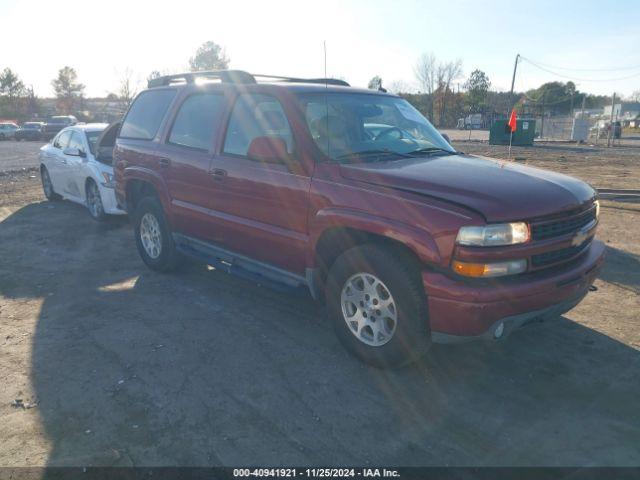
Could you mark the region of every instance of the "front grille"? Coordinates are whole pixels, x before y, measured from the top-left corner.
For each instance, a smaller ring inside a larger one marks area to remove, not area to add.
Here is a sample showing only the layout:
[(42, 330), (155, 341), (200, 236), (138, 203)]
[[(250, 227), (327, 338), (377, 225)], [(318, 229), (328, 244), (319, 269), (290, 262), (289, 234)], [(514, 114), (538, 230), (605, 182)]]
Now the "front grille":
[(596, 219), (596, 209), (593, 207), (588, 210), (570, 217), (565, 217), (554, 221), (550, 221), (542, 223), (533, 223), (531, 227), (532, 240), (543, 240), (560, 236), (575, 232)]
[(536, 268), (545, 266), (568, 260), (578, 255), (588, 247), (592, 239), (590, 238), (585, 241), (581, 244), (577, 246), (573, 246), (561, 249), (534, 255), (531, 258), (531, 265)]

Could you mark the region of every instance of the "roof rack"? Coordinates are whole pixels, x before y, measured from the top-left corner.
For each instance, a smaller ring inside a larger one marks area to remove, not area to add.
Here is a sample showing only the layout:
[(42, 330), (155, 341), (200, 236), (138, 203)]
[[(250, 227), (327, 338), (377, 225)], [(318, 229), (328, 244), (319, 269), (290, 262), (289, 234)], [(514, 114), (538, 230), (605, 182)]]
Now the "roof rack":
[(278, 81), (296, 83), (314, 83), (349, 87), (350, 85), (345, 80), (326, 78), (316, 78), (308, 79), (270, 75), (258, 74), (253, 74), (240, 70), (221, 70), (217, 71), (205, 71), (191, 72), (162, 76), (148, 81), (148, 88), (170, 85), (176, 83), (194, 83), (197, 78), (208, 79), (219, 79), (222, 83), (243, 84), (253, 84), (257, 83), (256, 78), (265, 79), (270, 79)]

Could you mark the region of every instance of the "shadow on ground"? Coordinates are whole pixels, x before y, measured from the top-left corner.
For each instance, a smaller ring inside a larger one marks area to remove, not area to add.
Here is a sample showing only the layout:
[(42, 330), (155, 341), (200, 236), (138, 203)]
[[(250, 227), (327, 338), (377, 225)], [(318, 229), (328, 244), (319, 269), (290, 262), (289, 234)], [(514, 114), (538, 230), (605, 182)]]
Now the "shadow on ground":
[(194, 264), (175, 275), (158, 275), (147, 270), (137, 256), (128, 223), (119, 221), (97, 226), (82, 210), (64, 202), (53, 206), (44, 203), (27, 206), (0, 223), (0, 278), (13, 278), (0, 284), (2, 296), (18, 299), (44, 299), (36, 324), (31, 363), (33, 386), (40, 400), (39, 413), (52, 446), (48, 465), (338, 465), (342, 464), (415, 465), (640, 465), (639, 352), (617, 341), (563, 318), (525, 328), (500, 345), (479, 344), (455, 347), (435, 347), (423, 363), (391, 372), (371, 369), (345, 353), (325, 321), (321, 309), (307, 297), (284, 295)]
[(606, 268), (600, 273), (599, 277), (608, 282), (624, 286), (640, 294), (640, 256), (610, 246), (606, 246)]

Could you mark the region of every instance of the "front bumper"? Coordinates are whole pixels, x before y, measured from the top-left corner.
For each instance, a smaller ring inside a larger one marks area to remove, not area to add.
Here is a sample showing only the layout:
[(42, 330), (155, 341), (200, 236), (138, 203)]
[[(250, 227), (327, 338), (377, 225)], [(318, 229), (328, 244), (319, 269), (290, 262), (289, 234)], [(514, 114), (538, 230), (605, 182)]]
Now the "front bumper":
[(99, 187), (101, 194), (104, 209), (105, 213), (113, 215), (123, 215), (127, 213), (119, 207), (116, 198), (114, 189), (105, 187), (101, 184)]
[(594, 240), (584, 254), (569, 266), (509, 280), (501, 279), (480, 284), (469, 283), (438, 272), (424, 270), (422, 277), (427, 296), (430, 325), (434, 342), (445, 342), (449, 343), (477, 338), (493, 338), (493, 332), (501, 322), (505, 322), (505, 334), (533, 319), (546, 316), (560, 315), (577, 305), (585, 295), (602, 267), (605, 247), (602, 242)]

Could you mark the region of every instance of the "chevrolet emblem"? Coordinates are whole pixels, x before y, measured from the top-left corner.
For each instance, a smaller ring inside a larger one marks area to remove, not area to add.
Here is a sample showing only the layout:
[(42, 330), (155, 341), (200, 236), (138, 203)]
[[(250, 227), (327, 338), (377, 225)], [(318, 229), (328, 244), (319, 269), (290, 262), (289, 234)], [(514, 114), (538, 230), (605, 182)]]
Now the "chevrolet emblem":
[(577, 234), (572, 238), (571, 245), (576, 246), (582, 245), (586, 241), (589, 236), (591, 231), (596, 224), (596, 221), (592, 221), (577, 232)]

